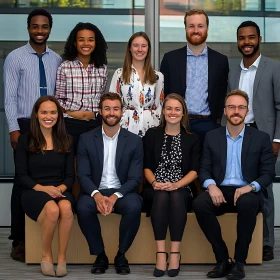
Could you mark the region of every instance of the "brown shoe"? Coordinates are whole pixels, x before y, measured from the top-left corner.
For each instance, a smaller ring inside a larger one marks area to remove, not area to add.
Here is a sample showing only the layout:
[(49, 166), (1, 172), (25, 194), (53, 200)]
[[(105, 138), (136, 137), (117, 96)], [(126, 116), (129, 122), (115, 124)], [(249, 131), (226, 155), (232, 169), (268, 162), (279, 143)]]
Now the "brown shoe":
[(23, 242), (19, 242), (19, 245), (18, 245), (14, 247), (12, 247), (12, 251), (10, 255), (12, 258), (14, 260), (22, 262), (25, 262), (25, 244)]

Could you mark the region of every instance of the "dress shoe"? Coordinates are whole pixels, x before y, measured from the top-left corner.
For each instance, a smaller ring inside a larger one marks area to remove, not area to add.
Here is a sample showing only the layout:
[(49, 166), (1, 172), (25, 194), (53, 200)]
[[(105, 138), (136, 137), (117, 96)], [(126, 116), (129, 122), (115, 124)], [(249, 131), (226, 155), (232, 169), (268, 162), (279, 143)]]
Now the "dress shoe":
[(56, 276), (58, 277), (62, 277), (67, 275), (66, 263), (65, 261), (60, 264), (57, 264), (56, 272)]
[(274, 259), (274, 252), (273, 247), (265, 245), (264, 247), (263, 245), (263, 261), (269, 261)]
[(210, 278), (220, 278), (225, 277), (228, 273), (231, 267), (232, 262), (228, 260), (222, 260), (224, 261), (217, 262), (217, 263), (213, 270), (212, 270), (207, 273), (207, 277)]
[(239, 280), (244, 278), (245, 277), (244, 264), (244, 263), (237, 261), (235, 261), (232, 266), (230, 271), (226, 277), (229, 280)]
[[(166, 270), (163, 270), (157, 269), (156, 266), (153, 273), (154, 277), (160, 277), (164, 276)], [(164, 252), (157, 252), (156, 255), (161, 253), (166, 255), (166, 263), (168, 258), (168, 253)]]
[(178, 254), (180, 255), (179, 260), (179, 265), (177, 269), (172, 269), (168, 270), (168, 276), (171, 277), (175, 277), (179, 274), (180, 268), (181, 257), (180, 252), (170, 252), (170, 254)]
[(108, 265), (109, 263), (108, 258), (105, 253), (101, 253), (99, 254), (98, 254), (94, 263), (91, 269), (91, 273), (96, 274), (104, 274), (107, 269), (108, 269)]
[(41, 271), (43, 275), (47, 276), (51, 276), (55, 277), (56, 275), (54, 269), (53, 264), (46, 261), (41, 261)]
[(117, 255), (114, 260), (114, 264), (115, 268), (117, 274), (126, 275), (130, 273), (130, 270), (127, 259), (126, 259), (124, 254), (117, 254)]
[(25, 244), (23, 242), (19, 242), (19, 244), (17, 246), (13, 247), (12, 248), (11, 254), (9, 255), (13, 258), (11, 259), (22, 262), (25, 262)]

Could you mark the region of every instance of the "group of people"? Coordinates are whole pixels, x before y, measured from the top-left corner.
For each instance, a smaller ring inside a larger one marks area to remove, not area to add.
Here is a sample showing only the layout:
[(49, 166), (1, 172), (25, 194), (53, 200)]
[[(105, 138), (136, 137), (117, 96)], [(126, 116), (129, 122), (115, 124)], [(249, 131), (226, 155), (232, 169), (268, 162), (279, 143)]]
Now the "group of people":
[[(145, 32), (133, 33), (127, 44), (123, 66), (115, 71), (110, 86), (110, 90), (106, 94), (107, 74), (107, 44), (100, 30), (92, 23), (78, 23), (68, 37), (62, 58), (46, 46), (52, 26), (52, 17), (46, 10), (37, 9), (28, 14), (27, 26), (30, 39), (26, 45), (13, 51), (6, 57), (4, 68), (5, 108), (14, 155), (16, 172), (11, 201), (11, 238), (13, 242), (11, 258), (24, 262), (24, 213), (41, 224), (42, 232), (42, 255), (41, 270), (44, 275), (61, 277), (67, 275), (66, 252), (73, 221), (73, 213), (77, 213), (79, 225), (88, 243), (90, 254), (97, 256), (91, 270), (92, 274), (105, 273), (108, 263), (97, 213), (108, 216), (113, 212), (122, 215), (119, 231), (119, 248), (114, 261), (116, 273), (125, 275), (131, 272), (125, 254), (132, 244), (140, 225), (141, 210), (145, 211), (151, 220), (157, 247), (156, 264), (153, 274), (157, 278), (167, 274), (171, 277), (177, 276), (180, 270), (180, 245), (187, 220), (187, 211), (194, 210), (200, 227), (211, 244), (218, 264), (206, 276), (212, 278), (241, 279), (245, 277), (244, 267), (258, 212), (264, 212), (264, 241), (263, 260), (273, 260), (274, 232), (274, 207), (272, 183), (275, 172), (275, 164), (280, 148), (280, 63), (260, 55), (260, 30), (257, 24), (251, 21), (242, 22), (237, 30), (238, 48), (242, 55), (241, 64), (229, 69), (228, 58), (208, 47), (206, 43), (209, 21), (207, 14), (202, 10), (194, 9), (186, 12), (184, 19), (187, 43), (185, 47), (165, 54), (162, 61), (160, 72), (153, 69), (151, 63), (151, 43)], [(237, 212), (237, 238), (234, 256), (229, 256), (216, 216), (227, 212)], [(54, 270), (51, 246), (55, 228), (58, 223), (59, 245), (57, 266)], [(72, 197), (71, 188), (75, 180), (76, 173), (81, 191), (77, 201)], [(171, 241), (170, 248), (166, 248), (166, 235), (169, 227)], [(205, 191), (197, 196), (198, 180)], [(220, 126), (224, 114), (227, 126)], [(144, 185), (140, 194), (136, 193), (140, 185)]]

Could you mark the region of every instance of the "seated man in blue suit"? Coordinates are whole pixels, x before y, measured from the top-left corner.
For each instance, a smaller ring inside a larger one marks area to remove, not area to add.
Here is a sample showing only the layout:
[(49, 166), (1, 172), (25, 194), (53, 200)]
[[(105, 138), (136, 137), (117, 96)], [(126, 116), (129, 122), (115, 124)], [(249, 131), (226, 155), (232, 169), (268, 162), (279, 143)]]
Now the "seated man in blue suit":
[[(199, 224), (206, 237), (211, 244), (216, 258), (217, 264), (214, 269), (206, 274), (210, 278), (215, 278), (226, 277), (230, 280), (238, 280), (245, 277), (244, 265), (248, 254), (249, 247), (256, 222), (256, 217), (258, 213), (263, 208), (262, 193), (267, 196), (267, 188), (272, 182), (275, 173), (274, 160), (271, 141), (268, 134), (260, 131), (253, 127), (247, 126), (243, 123), (248, 111), (248, 105), (249, 101), (248, 96), (245, 92), (237, 89), (229, 93), (226, 97), (224, 113), (227, 119), (227, 123), (226, 127), (222, 127), (208, 132), (205, 139), (199, 175), (201, 183), (207, 191), (195, 199), (193, 203), (193, 207)], [(234, 262), (230, 261), (226, 244), (223, 240), (219, 223), (216, 216), (227, 212), (237, 212), (237, 239), (235, 246)]]
[(97, 213), (107, 216), (114, 212), (122, 216), (119, 231), (119, 248), (114, 261), (115, 269), (118, 274), (127, 274), (131, 272), (125, 254), (130, 247), (137, 233), (140, 223), (142, 204), (142, 199), (136, 192), (139, 185), (142, 180), (143, 168), (143, 152), (142, 141), (140, 137), (120, 127), (120, 122), (123, 107), (120, 96), (115, 93), (106, 93), (101, 96), (99, 110), (102, 120), (102, 126), (84, 134), (80, 138), (77, 151), (77, 174), (81, 189), (81, 193), (77, 205), (77, 212), (79, 224), (89, 246), (90, 254), (98, 256), (91, 269), (91, 273), (104, 273), (108, 266), (108, 259), (106, 255)]

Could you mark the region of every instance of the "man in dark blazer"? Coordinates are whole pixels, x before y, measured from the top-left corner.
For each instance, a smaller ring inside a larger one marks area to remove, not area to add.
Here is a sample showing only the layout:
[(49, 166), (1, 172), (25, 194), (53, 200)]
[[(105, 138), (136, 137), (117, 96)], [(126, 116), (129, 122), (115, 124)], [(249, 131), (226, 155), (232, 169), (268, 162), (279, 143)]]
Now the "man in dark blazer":
[[(238, 48), (242, 55), (241, 63), (236, 64), (231, 67), (229, 75), (229, 91), (238, 88), (248, 93), (250, 102), (249, 113), (245, 119), (245, 123), (269, 134), (272, 143), (275, 160), (275, 163), (278, 157), (280, 146), (280, 79), (279, 75), (280, 71), (280, 63), (270, 58), (262, 56), (260, 52), (260, 44), (262, 40), (259, 27), (255, 22), (249, 21), (244, 21), (237, 29), (237, 36)], [(263, 259), (265, 261), (273, 260), (274, 256), (273, 249), (275, 241), (274, 234), (274, 201), (273, 188), (272, 184), (267, 188), (268, 196), (264, 200), (264, 206), (266, 213), (266, 222), (268, 231), (268, 235), (264, 236)]]
[(120, 224), (119, 235), (119, 249), (114, 261), (115, 269), (118, 274), (127, 274), (131, 272), (125, 254), (130, 247), (137, 233), (140, 223), (142, 204), (142, 198), (135, 192), (142, 180), (143, 168), (143, 154), (142, 139), (138, 136), (126, 130), (121, 128), (119, 123), (122, 115), (123, 106), (119, 95), (115, 93), (106, 93), (101, 96), (99, 108), (102, 119), (102, 126), (80, 136), (77, 152), (77, 172), (78, 178), (82, 191), (78, 200), (77, 207), (78, 220), (82, 231), (85, 236), (88, 243), (91, 255), (98, 255), (91, 270), (92, 273), (104, 273), (108, 266), (108, 259), (106, 255), (102, 238), (100, 224), (97, 215), (98, 212), (105, 216), (109, 215), (114, 212), (122, 216)]
[(166, 53), (163, 58), (160, 69), (164, 76), (164, 86), (165, 96), (171, 93), (177, 93), (184, 97), (189, 113), (190, 130), (199, 135), (202, 143), (207, 132), (218, 127), (223, 113), (224, 100), (227, 89), (227, 83), (229, 67), (227, 57), (209, 48), (206, 44), (209, 22), (208, 16), (203, 10), (193, 9), (185, 13), (184, 21), (186, 33), (187, 45), (182, 48)]
[[(275, 175), (274, 160), (271, 142), (268, 134), (252, 127), (244, 125), (244, 120), (248, 112), (248, 95), (242, 91), (237, 89), (229, 93), (226, 98), (224, 113), (227, 119), (227, 125), (212, 131), (207, 134), (205, 139), (199, 175), (201, 181), (206, 191), (194, 200), (193, 206), (199, 225), (212, 246), (216, 258), (217, 264), (214, 269), (206, 274), (210, 278), (226, 277), (230, 280), (237, 280), (245, 277), (244, 265), (248, 254), (249, 245), (251, 241), (256, 222), (256, 217), (259, 211), (262, 210), (262, 199), (261, 192), (266, 192), (266, 188), (270, 185)], [(216, 216), (228, 212), (237, 212), (237, 240), (235, 246), (234, 262), (229, 261), (229, 254), (225, 243), (223, 240), (219, 223)]]

